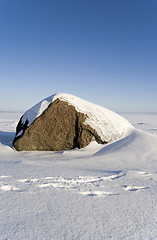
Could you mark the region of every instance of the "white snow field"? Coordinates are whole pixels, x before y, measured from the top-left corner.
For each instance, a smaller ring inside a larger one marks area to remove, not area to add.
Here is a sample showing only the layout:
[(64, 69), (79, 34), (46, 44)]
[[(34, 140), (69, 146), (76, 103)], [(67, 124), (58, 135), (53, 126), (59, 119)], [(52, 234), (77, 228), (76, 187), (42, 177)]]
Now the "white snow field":
[(14, 113), (0, 112), (0, 240), (103, 240), (109, 239), (120, 240), (124, 239), (135, 240), (144, 240), (157, 239), (157, 114), (120, 114), (124, 117), (135, 127), (127, 136), (113, 143), (106, 145), (101, 145), (93, 142), (84, 149), (76, 149), (68, 151), (54, 152), (18, 152), (13, 149), (11, 143), (14, 137), (17, 123), (22, 115), (22, 113)]

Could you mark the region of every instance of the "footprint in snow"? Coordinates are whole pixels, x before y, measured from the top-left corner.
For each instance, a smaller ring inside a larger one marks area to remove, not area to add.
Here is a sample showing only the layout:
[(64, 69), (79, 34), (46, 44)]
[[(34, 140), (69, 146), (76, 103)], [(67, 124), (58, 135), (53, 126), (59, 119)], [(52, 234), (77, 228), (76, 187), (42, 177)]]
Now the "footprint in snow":
[[(106, 171), (105, 176), (80, 176), (73, 178), (55, 177), (53, 176), (41, 178), (40, 179), (34, 178), (13, 179), (13, 176), (1, 175), (0, 178), (4, 181), (0, 183), (0, 191), (16, 191), (21, 192), (30, 191), (34, 186), (33, 192), (40, 188), (41, 189), (59, 189), (71, 191), (76, 192), (82, 195), (87, 196), (107, 196), (118, 195), (117, 191), (120, 191), (121, 185), (117, 185), (117, 181), (115, 185), (115, 180), (117, 180), (120, 178), (126, 177), (130, 175), (134, 178), (144, 177), (154, 179), (157, 177), (157, 174), (152, 174), (139, 170), (130, 170), (126, 171)], [(149, 187), (139, 186), (123, 185), (123, 190), (128, 191), (138, 191), (146, 189), (149, 189)], [(16, 186), (17, 183), (17, 187), (12, 185), (13, 181)], [(110, 191), (105, 191), (105, 189), (108, 190)]]
[(139, 170), (128, 170), (128, 174), (129, 173), (132, 175), (134, 175), (139, 178), (139, 176), (143, 178), (149, 179), (152, 180), (157, 181), (157, 174), (155, 173), (150, 173), (145, 171)]
[(9, 176), (1, 175), (0, 178), (4, 179), (5, 178), (11, 178), (13, 176)]
[(105, 196), (118, 195), (118, 193), (107, 192), (103, 191), (91, 191), (93, 190), (89, 191), (79, 192), (79, 194), (87, 196), (92, 196), (90, 197), (97, 196)]
[(1, 184), (0, 186), (0, 190), (5, 191), (16, 191), (20, 190), (20, 189), (14, 186), (13, 186), (6, 184)]
[(20, 179), (16, 181), (23, 183), (30, 184), (37, 182), (39, 182), (39, 179)]
[(147, 189), (149, 189), (149, 187), (139, 186), (133, 186), (123, 185), (125, 191), (137, 191)]
[(57, 189), (63, 189), (68, 190), (75, 191), (82, 195), (87, 196), (105, 196), (118, 195), (118, 193), (111, 192), (99, 190), (106, 187), (107, 185), (108, 187), (108, 181), (112, 181), (117, 179), (126, 175), (126, 172), (122, 171), (118, 171), (120, 172), (112, 172), (112, 174), (111, 175), (98, 177), (99, 176), (79, 176), (75, 178), (52, 177), (48, 177), (44, 178), (41, 180), (39, 185), (37, 185), (39, 188), (44, 189), (54, 188)]

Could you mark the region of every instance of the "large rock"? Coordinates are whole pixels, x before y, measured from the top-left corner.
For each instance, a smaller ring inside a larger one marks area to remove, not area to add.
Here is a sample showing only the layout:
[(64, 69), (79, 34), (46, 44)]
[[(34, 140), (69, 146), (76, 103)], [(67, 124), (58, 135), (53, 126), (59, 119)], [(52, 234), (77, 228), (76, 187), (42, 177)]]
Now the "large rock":
[[(65, 94), (58, 94), (50, 97), (42, 101), (26, 112), (21, 118), (17, 126), (16, 135), (13, 141), (13, 144), (16, 150), (23, 151), (21, 150), (28, 151), (36, 150), (45, 151), (57, 151), (71, 149), (76, 148), (82, 148), (88, 145), (92, 140), (96, 140), (97, 142), (103, 144), (115, 140), (122, 137), (122, 135), (126, 132), (127, 128), (131, 126), (127, 121), (118, 115), (106, 109), (91, 103), (85, 101), (71, 95)], [(119, 120), (119, 126), (115, 130), (117, 123), (117, 117)], [(116, 120), (107, 119), (110, 115), (110, 119), (111, 118), (116, 116)], [(106, 116), (106, 120), (102, 118)]]

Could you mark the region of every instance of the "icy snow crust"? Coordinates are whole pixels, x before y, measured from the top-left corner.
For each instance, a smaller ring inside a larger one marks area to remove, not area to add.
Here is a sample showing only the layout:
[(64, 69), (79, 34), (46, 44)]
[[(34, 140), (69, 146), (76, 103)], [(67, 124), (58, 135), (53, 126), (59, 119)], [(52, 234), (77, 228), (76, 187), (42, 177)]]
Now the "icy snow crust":
[[(133, 127), (127, 120), (115, 113), (105, 108), (89, 102), (81, 99), (75, 96), (63, 93), (59, 93), (61, 94), (56, 94), (49, 97), (43, 100), (37, 104), (27, 111), (25, 113), (23, 116), (22, 121), (23, 125), (28, 119), (29, 123), (28, 126), (47, 109), (49, 105), (57, 99), (59, 99), (66, 102), (70, 105), (74, 106), (77, 111), (85, 114), (88, 116), (85, 122), (85, 124), (90, 125), (90, 128), (91, 127), (96, 130), (96, 131), (103, 141), (110, 142), (120, 139), (122, 137), (126, 136), (133, 128)], [(22, 134), (22, 132), (21, 131), (18, 135)]]

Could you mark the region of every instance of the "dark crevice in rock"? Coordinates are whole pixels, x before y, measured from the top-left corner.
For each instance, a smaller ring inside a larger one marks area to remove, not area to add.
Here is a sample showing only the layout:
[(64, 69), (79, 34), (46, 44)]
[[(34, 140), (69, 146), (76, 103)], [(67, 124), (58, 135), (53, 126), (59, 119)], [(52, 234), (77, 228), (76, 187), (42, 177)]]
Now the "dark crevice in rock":
[[(22, 123), (22, 119), (23, 115), (20, 119), (20, 121), (19, 121), (17, 126), (16, 129), (16, 135), (13, 141), (13, 146), (15, 142), (23, 136), (25, 131), (28, 127), (29, 122), (27, 118), (24, 124)], [(20, 132), (21, 131), (22, 131), (21, 135), (18, 136), (18, 135)]]
[(24, 124), (22, 123), (22, 119), (23, 115), (20, 119), (20, 120), (16, 128), (16, 135), (18, 135), (18, 134), (22, 129), (23, 131), (23, 135), (24, 133), (24, 132), (28, 127), (29, 122), (27, 118)]
[(75, 135), (73, 141), (73, 148), (77, 147), (78, 148), (79, 148), (78, 141), (79, 136), (78, 125), (79, 119), (78, 121), (78, 117), (76, 114), (75, 127)]

